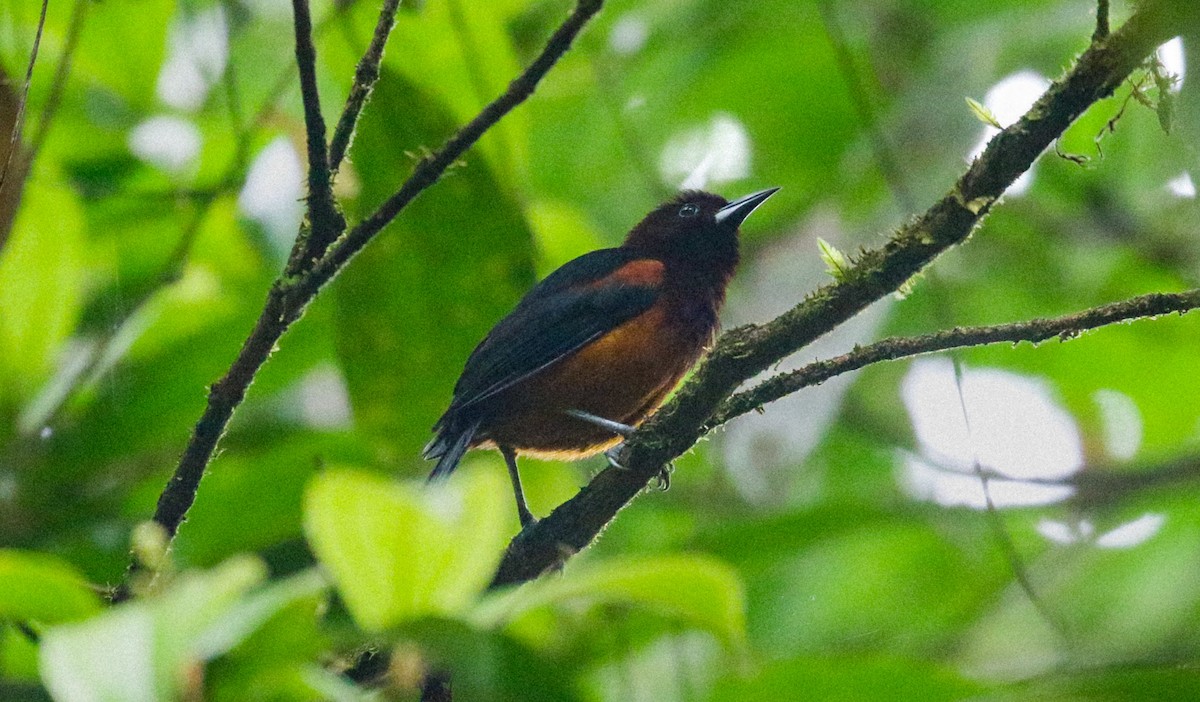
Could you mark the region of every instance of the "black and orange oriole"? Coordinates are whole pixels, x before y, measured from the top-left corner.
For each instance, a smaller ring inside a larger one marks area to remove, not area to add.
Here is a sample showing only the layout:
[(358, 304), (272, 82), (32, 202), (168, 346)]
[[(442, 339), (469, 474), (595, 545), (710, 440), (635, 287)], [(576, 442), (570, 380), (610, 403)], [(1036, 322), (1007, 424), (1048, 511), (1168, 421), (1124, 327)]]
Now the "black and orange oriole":
[(429, 480), (450, 475), (469, 448), (498, 448), (508, 465), (522, 527), (534, 521), (523, 496), (515, 456), (575, 460), (610, 449), (651, 414), (711, 343), (718, 327), (718, 314), (739, 259), (738, 228), (744, 219), (779, 188), (769, 188), (730, 202), (710, 192), (686, 191), (654, 210), (630, 231), (622, 246), (590, 252), (567, 263), (542, 280), (484, 338), (469, 357), (454, 390), (450, 406), (434, 426), (435, 437), (423, 452), (426, 458), (439, 460)]

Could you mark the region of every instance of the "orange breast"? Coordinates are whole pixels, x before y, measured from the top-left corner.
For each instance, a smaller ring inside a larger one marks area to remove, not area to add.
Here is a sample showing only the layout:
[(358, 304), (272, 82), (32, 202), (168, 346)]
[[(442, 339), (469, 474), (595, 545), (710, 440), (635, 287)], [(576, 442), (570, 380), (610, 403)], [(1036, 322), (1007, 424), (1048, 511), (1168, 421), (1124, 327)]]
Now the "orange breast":
[(659, 303), (564, 360), (505, 392), (503, 417), (483, 428), (487, 443), (507, 444), (528, 455), (556, 458), (581, 458), (615, 445), (621, 438), (591, 424), (564, 414), (564, 410), (577, 409), (626, 424), (637, 425), (657, 407), (698, 357), (706, 340), (672, 322), (667, 308)]

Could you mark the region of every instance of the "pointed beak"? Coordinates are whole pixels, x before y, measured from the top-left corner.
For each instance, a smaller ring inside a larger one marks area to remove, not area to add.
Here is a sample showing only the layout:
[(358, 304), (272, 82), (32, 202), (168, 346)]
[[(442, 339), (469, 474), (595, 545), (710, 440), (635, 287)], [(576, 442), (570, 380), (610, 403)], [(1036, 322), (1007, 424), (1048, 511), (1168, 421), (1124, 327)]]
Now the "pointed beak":
[(760, 205), (781, 188), (773, 187), (747, 195), (729, 203), (716, 212), (715, 217), (717, 224), (727, 224), (735, 228), (739, 227), (744, 220)]

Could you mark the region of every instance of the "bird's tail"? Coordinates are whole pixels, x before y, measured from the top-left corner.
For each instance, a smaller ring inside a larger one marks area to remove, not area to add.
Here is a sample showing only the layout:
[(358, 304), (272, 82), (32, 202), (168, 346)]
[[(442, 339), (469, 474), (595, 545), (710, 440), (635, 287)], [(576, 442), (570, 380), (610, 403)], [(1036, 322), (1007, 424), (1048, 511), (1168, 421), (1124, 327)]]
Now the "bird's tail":
[(479, 427), (480, 420), (476, 419), (463, 427), (443, 427), (435, 438), (424, 448), (423, 455), (427, 458), (437, 458), (438, 462), (429, 476), (428, 481), (432, 482), (446, 478), (452, 473), (459, 463), (467, 450)]

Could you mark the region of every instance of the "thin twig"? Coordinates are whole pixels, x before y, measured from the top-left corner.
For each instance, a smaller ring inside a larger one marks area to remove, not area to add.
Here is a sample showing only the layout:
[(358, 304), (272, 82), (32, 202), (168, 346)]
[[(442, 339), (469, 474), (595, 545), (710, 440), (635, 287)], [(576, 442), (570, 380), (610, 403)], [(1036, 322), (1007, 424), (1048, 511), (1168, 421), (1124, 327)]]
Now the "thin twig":
[(862, 126), (869, 136), (877, 165), (898, 205), (905, 212), (916, 211), (916, 201), (906, 183), (901, 167), (879, 125), (877, 117), (866, 87), (854, 63), (847, 39), (838, 20), (835, 10), (829, 0), (822, 0), (817, 3), (827, 36), (836, 56), (838, 68), (847, 87), (852, 104)]
[(69, 76), (73, 55), (78, 45), (79, 38), (86, 15), (90, 0), (75, 0), (64, 47), (52, 81), (50, 92), (41, 111), (35, 133), (30, 140), (28, 158), (32, 162), (41, 148), (57, 113)]
[[(361, 248), (422, 191), (437, 181), (443, 172), (486, 131), (530, 95), (549, 70), (568, 49), (586, 22), (600, 10), (603, 0), (579, 0), (575, 8), (549, 40), (538, 58), (510, 84), (509, 89), (447, 141), (440, 151), (421, 162), (396, 194), (330, 251), (315, 269), (300, 276), (298, 281), (283, 275), (272, 285), (261, 314), (230, 368), (210, 389), (205, 410), (196, 425), (171, 479), (160, 494), (154, 517), (170, 539), (174, 536), (194, 501), (203, 474), (234, 411), (244, 398), (247, 389), (281, 337), (319, 291)], [(131, 597), (130, 581), (141, 566), (135, 562), (130, 565), (123, 583), (112, 593), (114, 603)]]
[(326, 144), (326, 128), (321, 109), (316, 76), (316, 54), (312, 39), (312, 28), (308, 0), (293, 0), (295, 44), (295, 52), (300, 80), (301, 94), (304, 107), (308, 164), (308, 225), (299, 236), (287, 266), (286, 275), (294, 275), (306, 269), (342, 231), (344, 224), (337, 212), (332, 190), (329, 154)]
[(1109, 0), (1098, 0), (1097, 4), (1096, 21), (1096, 27), (1092, 36), (1092, 41), (1097, 42), (1101, 41), (1108, 37), (1110, 33), (1109, 18)]
[(37, 57), (44, 28), (48, 6), (48, 0), (42, 0), (39, 19), (26, 72), (21, 96), (19, 100), (10, 138), (9, 148), (3, 166), (0, 170), (0, 192), (4, 188), (15, 154), (22, 150), (22, 134), (24, 122), (24, 117), (28, 101), (28, 96), (31, 85), (33, 72)]
[[(836, 12), (828, 0), (822, 0), (818, 4), (826, 30), (838, 60), (838, 64), (860, 121), (871, 139), (874, 156), (880, 171), (902, 211), (913, 211), (916, 205), (886, 138), (880, 128), (866, 88), (854, 63), (845, 35), (838, 22)], [(1030, 601), (1051, 627), (1065, 636), (1065, 628), (1034, 588), (1026, 566), (1007, 529), (1002, 515), (995, 508), (988, 481), (982, 474), (979, 462), (975, 458), (974, 463), (985, 499), (987, 518), (1007, 560), (1016, 580)], [(956, 351), (952, 350), (950, 354), (954, 370), (955, 388), (969, 437), (973, 436), (962, 383), (962, 363)], [(949, 305), (935, 303), (934, 310), (942, 326), (950, 326)], [(930, 270), (927, 285), (940, 299), (944, 287), (934, 271)], [(969, 442), (974, 454), (975, 446), (973, 439)]]
[(904, 359), (954, 349), (1001, 343), (1038, 343), (1057, 337), (1063, 341), (1075, 338), (1086, 331), (1121, 322), (1173, 313), (1185, 313), (1200, 307), (1200, 288), (1180, 293), (1153, 293), (1054, 318), (1039, 318), (1028, 321), (990, 326), (962, 327), (915, 337), (893, 337), (864, 346), (837, 357), (811, 363), (793, 371), (777, 375), (748, 390), (738, 393), (725, 402), (703, 426), (706, 432), (733, 419), (804, 388), (820, 384), (836, 376), (880, 362)]
[(489, 129), (511, 110), (528, 98), (544, 76), (570, 47), (580, 30), (602, 8), (603, 0), (578, 0), (575, 9), (550, 38), (540, 54), (523, 73), (511, 82), (506, 91), (483, 109), (476, 117), (447, 140), (441, 148), (421, 160), (405, 183), (372, 214), (352, 229), (294, 288), (300, 298), (309, 299), (340, 270), (413, 199), (440, 178), (444, 171), (449, 167)]
[(336, 174), (349, 147), (359, 115), (379, 77), (381, 64), (387, 40), (393, 27), (400, 0), (384, 0), (371, 42), (356, 68), (354, 82), (347, 98), (345, 106), (333, 133), (329, 151), (329, 168)]
[(1064, 640), (1069, 640), (1067, 626), (1056, 612), (1050, 608), (1035, 587), (1026, 565), (993, 499), (988, 478), (978, 456), (972, 425), (963, 390), (963, 371), (961, 362), (956, 356), (953, 365), (960, 412), (962, 416), (971, 452), (972, 470), (980, 483), (985, 503), (985, 514), (997, 542), (1018, 586), (1043, 620)]
[(618, 457), (623, 469), (609, 468), (599, 473), (580, 493), (543, 519), (522, 531), (511, 543), (491, 583), (496, 587), (527, 581), (562, 563), (569, 555), (586, 547), (622, 507), (640, 492), (663, 466), (689, 449), (702, 436), (709, 418), (739, 385), (838, 326), (875, 301), (890, 294), (947, 250), (965, 240), (1004, 192), (1073, 121), (1097, 100), (1108, 96), (1160, 44), (1179, 32), (1179, 27), (1200, 12), (1190, 4), (1151, 2), (1142, 5), (1108, 41), (1090, 46), (1078, 59), (1070, 71), (1050, 88), (1019, 121), (997, 134), (954, 186), (939, 202), (896, 232), (885, 246), (864, 252), (840, 282), (822, 287), (795, 308), (766, 324), (741, 327), (726, 333), (673, 399), (630, 436)]

